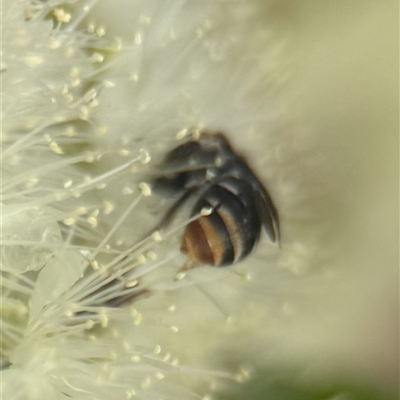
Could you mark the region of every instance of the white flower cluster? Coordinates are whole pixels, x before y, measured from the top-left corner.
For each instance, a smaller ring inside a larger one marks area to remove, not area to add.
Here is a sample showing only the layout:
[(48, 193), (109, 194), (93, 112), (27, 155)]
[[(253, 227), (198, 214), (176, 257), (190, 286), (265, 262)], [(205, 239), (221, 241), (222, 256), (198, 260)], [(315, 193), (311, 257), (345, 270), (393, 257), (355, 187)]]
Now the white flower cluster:
[[(155, 339), (179, 332), (169, 316), (176, 308), (167, 293), (174, 289), (216, 279), (206, 273), (194, 274), (191, 280), (173, 280), (183, 261), (173, 233), (166, 240), (157, 234), (140, 242), (140, 237), (152, 226), (160, 201), (143, 199), (149, 195), (149, 188), (144, 182), (149, 161), (169, 146), (174, 136), (193, 126), (233, 127), (251, 137), (268, 116), (266, 103), (243, 110), (243, 99), (275, 82), (271, 77), (254, 85), (254, 76), (266, 77), (265, 71), (274, 70), (265, 59), (257, 60), (257, 48), (270, 41), (268, 33), (261, 25), (254, 27), (251, 51), (246, 50), (246, 42), (239, 40), (255, 12), (254, 7), (243, 2), (233, 5), (208, 3), (197, 6), (192, 2), (136, 1), (136, 8), (123, 1), (108, 5), (91, 1), (55, 1), (35, 2), (21, 0), (3, 4), (2, 108), (3, 112), (2, 159), (2, 343), (2, 395), (9, 400), (74, 398), (78, 399), (143, 398), (206, 398), (219, 379), (242, 380), (247, 372), (235, 365), (228, 373), (196, 367), (195, 356), (182, 365), (172, 351), (166, 351)], [(132, 26), (129, 40), (109, 36), (105, 27), (96, 22), (97, 7), (126, 7), (130, 14), (119, 24)], [(162, 297), (142, 312), (136, 302), (156, 293)], [(224, 320), (224, 312), (204, 293), (199, 301), (216, 310), (220, 320)], [(201, 354), (201, 349), (191, 349), (192, 342), (182, 354)], [(227, 76), (227, 59), (231, 59), (232, 69)], [(239, 281), (229, 272), (224, 275)], [(129, 306), (112, 307), (123, 302)]]
[[(390, 2), (297, 2), (278, 0), (3, 0), (2, 6), (1, 267), (1, 397), (8, 400), (211, 399), (230, 389), (239, 398), (291, 398), (364, 399), (371, 386), (379, 399), (396, 398), (398, 326), (393, 322), (398, 315), (398, 253), (393, 243), (398, 243), (393, 190), (392, 136), (383, 134), (399, 123), (391, 120), (393, 89), (397, 80), (387, 66), (393, 62), (389, 30)], [(192, 129), (219, 129), (247, 160), (269, 191), (278, 210), (282, 235), (281, 248), (262, 241), (249, 258), (231, 268), (202, 267), (181, 273), (186, 258), (180, 253), (180, 233), (189, 213), (178, 213), (169, 227), (146, 236), (170, 207), (170, 200), (154, 197), (148, 184), (161, 157)]]

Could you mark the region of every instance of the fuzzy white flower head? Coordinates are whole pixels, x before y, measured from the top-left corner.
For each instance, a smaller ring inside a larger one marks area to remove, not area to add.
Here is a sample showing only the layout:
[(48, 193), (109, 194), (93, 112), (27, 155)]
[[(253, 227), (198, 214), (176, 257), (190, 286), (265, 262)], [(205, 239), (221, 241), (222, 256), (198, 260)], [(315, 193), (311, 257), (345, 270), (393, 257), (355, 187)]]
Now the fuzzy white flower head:
[[(125, 43), (120, 39), (107, 37), (106, 29), (92, 20), (94, 2), (60, 2), (34, 3), (19, 1), (2, 5), (6, 23), (3, 65), (3, 98), (2, 287), (2, 393), (7, 399), (108, 398), (196, 398), (207, 395), (218, 379), (238, 380), (246, 375), (237, 365), (226, 372), (196, 367), (196, 353), (201, 352), (202, 342), (199, 335), (199, 349), (187, 349), (183, 354), (194, 354), (183, 365), (168, 347), (169, 337), (180, 331), (170, 315), (177, 307), (165, 292), (217, 279), (207, 273), (193, 274), (191, 279), (174, 279), (183, 262), (174, 234), (163, 237), (158, 234), (139, 240), (155, 221), (151, 209), (160, 204), (159, 200), (144, 202), (150, 191), (144, 180), (153, 154), (156, 158), (191, 126), (221, 126), (228, 115), (230, 126), (251, 136), (265, 119), (266, 105), (243, 111), (243, 100), (256, 90), (246, 69), (260, 69), (263, 77), (268, 64), (257, 62), (255, 48), (246, 52), (246, 43), (237, 41), (256, 10), (244, 2), (232, 7), (222, 4), (197, 7), (187, 4), (137, 1), (134, 9), (125, 2), (119, 2), (118, 7), (129, 7), (129, 23), (134, 25), (131, 39)], [(200, 291), (201, 301), (192, 296), (191, 302), (208, 305), (197, 309), (201, 314), (211, 306), (223, 323), (225, 313)], [(254, 30), (256, 48), (269, 38), (261, 26)], [(228, 58), (241, 60), (230, 77), (226, 74)], [(141, 312), (139, 298), (150, 296), (146, 312)], [(226, 273), (219, 276), (240, 282), (238, 278)], [(127, 299), (131, 306), (112, 308)], [(232, 22), (224, 27), (225, 11)], [(207, 385), (197, 393), (190, 390), (200, 386)], [(205, 99), (217, 106), (204, 107)], [(184, 15), (197, 16), (188, 21)], [(190, 318), (177, 318), (182, 323)]]
[[(354, 300), (352, 288), (358, 274), (343, 272), (356, 264), (338, 241), (324, 242), (326, 232), (343, 233), (334, 223), (350, 219), (337, 209), (341, 172), (330, 173), (341, 141), (300, 125), (294, 129), (285, 109), (291, 103), (281, 94), (288, 77), (284, 40), (273, 22), (281, 10), (275, 1), (190, 1), (132, 0), (98, 1), (61, 0), (38, 1), (21, 0), (2, 3), (3, 26), (2, 83), (2, 256), (1, 333), (2, 397), (12, 400), (59, 399), (211, 399), (235, 383), (247, 381), (252, 372), (289, 375), (294, 368), (311, 383), (342, 370), (358, 374), (341, 359), (359, 340), (343, 336), (339, 322), (347, 326), (354, 314), (338, 311), (343, 302)], [(169, 200), (155, 197), (148, 182), (164, 154), (191, 133), (201, 132), (203, 128), (223, 130), (235, 148), (246, 154), (261, 180), (267, 183), (277, 203), (285, 238), (282, 247), (270, 246), (264, 238), (251, 257), (232, 269), (204, 267), (182, 272), (186, 259), (180, 252), (179, 236), (188, 219), (184, 212), (165, 229), (147, 235), (168, 209)], [(352, 359), (359, 361), (365, 345), (361, 345)], [(265, 384), (274, 393), (272, 377)], [(339, 283), (350, 277), (350, 286)]]

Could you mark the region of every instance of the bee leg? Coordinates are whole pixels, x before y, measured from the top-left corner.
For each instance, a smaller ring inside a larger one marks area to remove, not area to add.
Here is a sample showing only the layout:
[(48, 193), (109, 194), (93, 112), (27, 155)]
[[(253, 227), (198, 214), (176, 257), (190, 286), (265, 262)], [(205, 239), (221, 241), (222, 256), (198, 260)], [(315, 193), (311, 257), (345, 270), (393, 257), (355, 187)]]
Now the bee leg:
[(179, 192), (182, 192), (185, 188), (186, 183), (188, 174), (184, 173), (180, 173), (172, 176), (161, 176), (155, 179), (151, 183), (151, 193), (159, 197), (168, 198), (176, 197)]
[(129, 294), (118, 296), (111, 300), (107, 301), (104, 305), (108, 307), (114, 308), (124, 306), (132, 302), (141, 298), (148, 297), (151, 293), (151, 291), (147, 289), (141, 289), (143, 290)]
[(196, 288), (216, 307), (226, 319), (230, 316), (228, 312), (222, 307), (221, 303), (216, 300), (216, 298), (206, 291), (201, 285), (197, 284), (195, 284), (194, 287)]
[(173, 205), (167, 210), (162, 218), (157, 224), (155, 227), (154, 227), (148, 232), (139, 240), (140, 242), (145, 239), (152, 235), (155, 232), (168, 225), (171, 221), (180, 207), (187, 201), (194, 191), (190, 190), (186, 191), (181, 197), (177, 199)]
[(184, 264), (182, 268), (180, 268), (176, 275), (174, 279), (174, 281), (178, 281), (183, 279), (185, 276), (185, 271), (198, 267), (202, 265), (197, 262), (193, 260), (189, 259), (184, 263)]

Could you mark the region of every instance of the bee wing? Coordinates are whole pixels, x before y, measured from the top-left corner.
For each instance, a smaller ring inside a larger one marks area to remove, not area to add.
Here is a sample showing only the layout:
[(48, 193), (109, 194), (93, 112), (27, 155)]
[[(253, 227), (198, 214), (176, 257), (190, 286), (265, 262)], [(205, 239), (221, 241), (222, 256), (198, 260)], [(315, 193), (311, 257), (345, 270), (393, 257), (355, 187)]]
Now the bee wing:
[(273, 243), (279, 243), (280, 239), (279, 220), (277, 211), (268, 193), (262, 184), (258, 179), (244, 160), (237, 156), (231, 163), (227, 165), (230, 176), (234, 176), (239, 179), (250, 184), (254, 194), (255, 202), (255, 206), (260, 217), (265, 231)]
[(277, 211), (269, 195), (262, 185), (257, 181), (256, 198), (256, 205), (259, 213), (262, 219), (262, 223), (265, 231), (273, 243), (274, 242), (280, 243), (280, 238), (279, 219)]

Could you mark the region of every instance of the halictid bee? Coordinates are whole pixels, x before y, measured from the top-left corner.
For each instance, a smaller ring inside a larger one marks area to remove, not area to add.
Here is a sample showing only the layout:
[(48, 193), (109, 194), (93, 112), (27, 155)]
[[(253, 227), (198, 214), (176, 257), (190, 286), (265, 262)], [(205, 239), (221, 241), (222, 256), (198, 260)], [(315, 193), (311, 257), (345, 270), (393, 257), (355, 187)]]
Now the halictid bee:
[(217, 266), (229, 266), (243, 259), (250, 254), (259, 239), (262, 226), (272, 242), (279, 242), (279, 223), (277, 211), (268, 193), (247, 164), (232, 148), (223, 133), (203, 131), (196, 138), (193, 134), (187, 141), (168, 152), (158, 168), (159, 172), (152, 182), (152, 191), (163, 195), (174, 196), (176, 200), (161, 221), (153, 231), (167, 225), (185, 202), (190, 199), (194, 200), (190, 216), (192, 220), (185, 227), (182, 238), (181, 249), (193, 265), (206, 264)]

